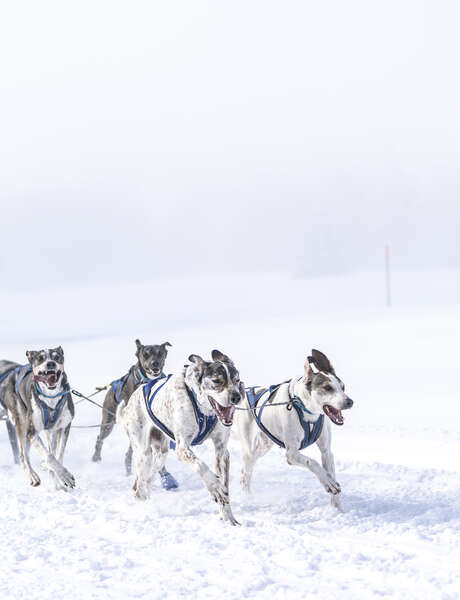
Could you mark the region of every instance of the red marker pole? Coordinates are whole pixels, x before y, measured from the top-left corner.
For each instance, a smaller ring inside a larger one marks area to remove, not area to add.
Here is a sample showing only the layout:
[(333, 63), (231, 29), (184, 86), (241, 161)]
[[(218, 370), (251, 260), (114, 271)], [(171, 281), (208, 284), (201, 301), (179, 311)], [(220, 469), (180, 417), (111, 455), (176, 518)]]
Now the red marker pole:
[(388, 244), (385, 247), (385, 259), (386, 281), (386, 301), (387, 307), (391, 307), (391, 300), (390, 277), (390, 248)]

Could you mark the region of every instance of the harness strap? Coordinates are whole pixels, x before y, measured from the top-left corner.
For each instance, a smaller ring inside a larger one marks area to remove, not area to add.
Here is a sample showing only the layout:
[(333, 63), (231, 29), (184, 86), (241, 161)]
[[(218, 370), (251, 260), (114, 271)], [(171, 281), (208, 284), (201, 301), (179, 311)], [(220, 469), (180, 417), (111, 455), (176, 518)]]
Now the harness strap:
[(119, 379), (112, 382), (111, 384), (116, 403), (120, 404), (122, 392), (131, 372), (134, 378), (135, 388), (139, 387), (139, 385), (144, 384), (152, 385), (160, 379), (166, 377), (162, 372), (160, 376), (152, 380), (145, 376), (138, 365), (134, 368), (131, 368), (129, 372)]
[[(11, 374), (17, 367), (11, 367), (4, 373), (0, 376), (0, 385), (7, 377), (7, 376)], [(2, 396), (0, 394), (0, 404), (4, 409), (8, 409), (7, 408)]]
[[(15, 393), (20, 397), (19, 387), (21, 383), (25, 376), (29, 374), (32, 371), (32, 367), (29, 365), (23, 365), (16, 367), (14, 370), (16, 380), (15, 385)], [(25, 371), (18, 377), (19, 372), (25, 368)]]
[(63, 396), (69, 393), (70, 389), (70, 385), (67, 385), (65, 390), (58, 393), (54, 395), (49, 395), (43, 392), (40, 387), (38, 383), (34, 383), (37, 391), (39, 395), (47, 398), (52, 399)]
[[(305, 419), (304, 413), (312, 415), (313, 413), (305, 407), (303, 403), (299, 397), (293, 394), (292, 380), (288, 389), (289, 396), (292, 401), (292, 405), (296, 411), (301, 426), (304, 432), (304, 436), (299, 449), (300, 451), (316, 442), (322, 431), (324, 420), (324, 415), (320, 415), (317, 420), (313, 423)], [(277, 445), (282, 448), (285, 448), (285, 444), (271, 433), (264, 425), (261, 420), (263, 411), (265, 407), (270, 401), (275, 392), (278, 390), (281, 384), (278, 384), (262, 390), (256, 394), (254, 388), (249, 388), (247, 391), (248, 400), (257, 424), (262, 431)], [(262, 404), (257, 412), (257, 406), (260, 399), (267, 393), (269, 394)]]
[[(160, 421), (153, 412), (152, 405), (154, 399), (158, 393), (167, 383), (172, 376), (172, 373), (167, 376), (163, 375), (145, 385), (143, 389), (145, 405), (149, 415), (154, 423), (166, 436), (170, 438), (170, 446), (173, 450), (176, 444), (174, 435), (165, 424)], [(186, 390), (194, 410), (196, 420), (198, 427), (198, 433), (192, 441), (191, 446), (200, 445), (210, 434), (214, 428), (217, 422), (217, 415), (208, 416), (203, 414), (199, 407), (195, 392), (186, 385)], [(153, 386), (161, 379), (166, 377), (166, 379), (162, 384), (158, 386), (151, 392)]]
[[(55, 425), (60, 415), (70, 396), (70, 387), (68, 386), (66, 390), (54, 396), (50, 396), (42, 393), (37, 383), (33, 390), (34, 398), (39, 407), (41, 412), (45, 430), (49, 429)], [(61, 397), (56, 406), (52, 408), (39, 398), (39, 394), (49, 398)]]
[(4, 373), (0, 376), (0, 383), (5, 379), (6, 379), (7, 376), (14, 371), (17, 367), (12, 367), (9, 369)]
[(301, 450), (313, 444), (319, 437), (321, 433), (323, 427), (324, 419), (324, 415), (321, 414), (315, 423), (312, 423), (306, 420), (305, 420), (303, 412), (306, 411), (305, 407), (296, 400), (293, 404), (298, 416), (301, 425), (304, 431), (304, 438), (301, 444), (300, 449)]
[(207, 438), (214, 428), (217, 422), (217, 415), (205, 415), (199, 408), (197, 398), (195, 392), (186, 385), (185, 386), (193, 407), (199, 430), (197, 435), (192, 442), (192, 445), (199, 445)]
[(172, 376), (172, 374), (169, 374), (164, 382), (160, 385), (150, 394), (152, 388), (155, 383), (160, 379), (165, 377), (164, 375), (156, 380), (152, 380), (149, 384), (144, 385), (143, 390), (145, 404), (148, 412), (151, 418), (157, 427), (171, 439), (175, 441), (174, 434), (157, 418), (153, 412), (152, 407), (152, 403), (159, 390), (163, 388)]
[[(277, 445), (282, 448), (285, 448), (284, 443), (273, 435), (263, 424), (261, 421), (261, 416), (264, 408), (279, 388), (281, 384), (279, 384), (270, 386), (270, 388), (261, 390), (257, 395), (255, 392), (255, 388), (250, 388), (247, 392), (250, 405), (257, 424), (262, 431)], [(267, 393), (268, 392), (267, 400), (265, 400), (257, 413), (257, 405), (262, 396)]]

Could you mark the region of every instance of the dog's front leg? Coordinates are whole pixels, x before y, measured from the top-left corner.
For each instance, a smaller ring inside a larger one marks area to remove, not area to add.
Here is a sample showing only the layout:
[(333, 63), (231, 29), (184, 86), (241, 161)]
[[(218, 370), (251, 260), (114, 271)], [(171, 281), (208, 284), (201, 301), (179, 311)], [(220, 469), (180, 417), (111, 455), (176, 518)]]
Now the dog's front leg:
[(229, 497), (229, 484), (230, 462), (230, 455), (225, 442), (225, 444), (220, 440), (213, 440), (215, 445), (216, 467), (216, 472), (218, 477), (222, 483), (229, 502), (225, 504), (219, 503), (219, 506), (223, 520), (229, 522), (233, 525), (237, 525), (241, 524), (234, 518), (231, 508)]
[(59, 430), (57, 438), (56, 455), (58, 462), (62, 464), (63, 462), (64, 454), (70, 432), (71, 424), (64, 428)]
[[(331, 477), (336, 478), (334, 458), (331, 448), (331, 433), (328, 425), (323, 427), (323, 431), (317, 442), (318, 447), (321, 453), (322, 466)], [(342, 510), (340, 500), (340, 494), (331, 494), (331, 505), (340, 510)]]
[(317, 461), (302, 454), (295, 448), (286, 446), (286, 459), (288, 464), (305, 467), (312, 471), (318, 478), (320, 482), (328, 493), (335, 495), (341, 492), (340, 485), (336, 482), (334, 477), (321, 467)]
[(214, 501), (222, 505), (228, 504), (228, 493), (220, 480), (209, 468), (205, 463), (196, 456), (187, 442), (179, 439), (177, 442), (176, 453), (176, 457), (186, 463), (200, 476)]
[(48, 469), (52, 471), (65, 487), (73, 488), (75, 485), (75, 480), (73, 475), (50, 453), (37, 433), (34, 432), (28, 435), (31, 444), (32, 444), (43, 458)]
[(40, 485), (41, 481), (39, 476), (34, 470), (31, 465), (29, 456), (30, 448), (30, 443), (25, 433), (19, 427), (16, 430), (20, 448), (20, 460), (22, 465), (24, 469), (27, 473), (29, 477), (30, 485), (35, 487)]

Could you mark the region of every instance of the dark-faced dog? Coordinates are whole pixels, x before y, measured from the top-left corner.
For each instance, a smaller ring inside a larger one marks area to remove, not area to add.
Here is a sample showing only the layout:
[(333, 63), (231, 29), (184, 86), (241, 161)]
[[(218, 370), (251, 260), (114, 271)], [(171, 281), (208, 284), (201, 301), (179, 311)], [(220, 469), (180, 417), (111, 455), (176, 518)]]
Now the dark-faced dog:
[[(101, 452), (104, 441), (111, 433), (115, 424), (117, 407), (121, 404), (126, 405), (133, 392), (141, 385), (164, 376), (163, 370), (167, 354), (167, 348), (172, 345), (168, 342), (158, 345), (144, 345), (136, 338), (136, 353), (137, 361), (123, 377), (113, 382), (106, 394), (103, 405), (102, 418), (99, 435), (98, 435), (92, 460), (98, 463), (101, 459)], [(174, 478), (164, 467), (160, 473), (164, 489), (171, 489), (177, 487), (177, 483)], [(132, 449), (130, 444), (125, 456), (126, 475), (131, 475), (132, 455)]]
[[(42, 466), (48, 470), (53, 478), (57, 489), (75, 487), (75, 478), (62, 464), (65, 449), (74, 412), (74, 407), (64, 367), (64, 352), (60, 346), (56, 348), (25, 352), (30, 364), (23, 366), (3, 360), (2, 367), (3, 374), (9, 368), (2, 384), (2, 398), (8, 414), (8, 419), (14, 426), (19, 447), (19, 457), (32, 485), (37, 487), (41, 480), (30, 464), (29, 452), (31, 444), (38, 451), (43, 460)], [(46, 444), (40, 437), (44, 434)]]

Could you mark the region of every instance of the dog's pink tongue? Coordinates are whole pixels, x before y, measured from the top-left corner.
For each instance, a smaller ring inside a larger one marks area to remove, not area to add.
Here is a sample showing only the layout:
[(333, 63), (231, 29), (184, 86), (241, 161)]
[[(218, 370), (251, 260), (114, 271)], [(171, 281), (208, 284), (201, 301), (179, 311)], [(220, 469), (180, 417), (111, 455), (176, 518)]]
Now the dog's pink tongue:
[(226, 421), (229, 422), (232, 420), (235, 409), (235, 407), (233, 406), (228, 406), (224, 408), (223, 408), (222, 412)]

